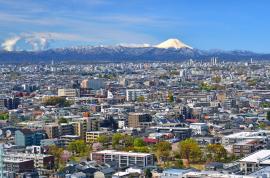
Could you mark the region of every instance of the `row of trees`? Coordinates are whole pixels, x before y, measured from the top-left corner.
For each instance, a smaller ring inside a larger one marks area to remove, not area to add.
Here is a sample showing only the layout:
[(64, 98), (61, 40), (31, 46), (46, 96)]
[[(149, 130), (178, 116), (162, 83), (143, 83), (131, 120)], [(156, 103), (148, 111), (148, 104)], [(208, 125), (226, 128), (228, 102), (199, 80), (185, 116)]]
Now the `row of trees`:
[(101, 136), (98, 138), (98, 142), (101, 143), (104, 148), (108, 148), (111, 145), (113, 149), (127, 151), (145, 152), (149, 152), (149, 148), (145, 143), (142, 138), (136, 138), (129, 135), (122, 134), (118, 133), (114, 133), (112, 137), (106, 136), (105, 135)]
[(71, 101), (67, 101), (66, 98), (62, 97), (51, 97), (47, 99), (44, 101), (44, 104), (47, 106), (54, 106), (67, 107), (71, 105), (72, 103)]

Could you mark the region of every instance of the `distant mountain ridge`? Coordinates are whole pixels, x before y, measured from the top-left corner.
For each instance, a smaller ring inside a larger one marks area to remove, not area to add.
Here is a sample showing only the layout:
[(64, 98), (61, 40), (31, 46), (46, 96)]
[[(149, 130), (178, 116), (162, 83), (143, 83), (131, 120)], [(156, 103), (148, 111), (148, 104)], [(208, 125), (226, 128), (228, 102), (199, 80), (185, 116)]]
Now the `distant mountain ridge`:
[(221, 61), (231, 61), (250, 60), (251, 57), (255, 60), (270, 60), (270, 54), (265, 54), (255, 53), (250, 51), (236, 50), (231, 51), (217, 50), (202, 50), (193, 48), (185, 44), (180, 41), (170, 41), (162, 45), (160, 44), (156, 46), (142, 47), (113, 46), (87, 46), (66, 48), (62, 48), (52, 49), (41, 51), (0, 51), (0, 63), (15, 62), (15, 63), (26, 62), (48, 62), (52, 60), (56, 61), (79, 62), (123, 62), (127, 61), (131, 62), (142, 61), (182, 61), (190, 59), (199, 60), (210, 60), (211, 57), (217, 57)]

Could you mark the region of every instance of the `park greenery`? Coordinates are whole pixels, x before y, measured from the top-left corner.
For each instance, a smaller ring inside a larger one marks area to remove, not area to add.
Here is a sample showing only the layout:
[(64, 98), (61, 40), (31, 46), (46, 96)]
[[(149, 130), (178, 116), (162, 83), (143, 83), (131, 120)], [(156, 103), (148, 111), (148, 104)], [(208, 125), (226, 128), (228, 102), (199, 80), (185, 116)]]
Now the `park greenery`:
[(146, 144), (143, 139), (144, 138), (132, 137), (132, 136), (119, 133), (116, 133), (111, 136), (102, 136), (97, 140), (106, 148), (110, 148), (115, 149), (121, 151), (126, 151), (139, 152), (150, 153), (154, 154), (156, 158), (159, 165), (164, 167), (168, 167), (183, 168), (183, 160), (189, 164), (186, 165), (193, 164), (202, 164), (206, 162), (223, 162), (225, 163), (235, 159), (235, 155), (229, 155), (226, 150), (222, 145), (218, 144), (208, 144), (205, 148), (201, 148), (198, 144), (194, 139), (187, 139), (177, 143), (176, 151), (172, 149), (172, 144), (166, 141), (161, 141), (155, 144)]
[(191, 139), (187, 139), (179, 143), (178, 148), (179, 146), (180, 154), (181, 158), (185, 159), (189, 162), (197, 162), (201, 161), (202, 153), (202, 152), (199, 146), (195, 140)]
[(270, 106), (270, 102), (264, 101), (266, 102), (261, 102), (260, 105), (260, 107), (265, 108), (269, 108)]
[(0, 120), (8, 120), (9, 118), (9, 113), (1, 113), (0, 116)]
[[(218, 144), (209, 144), (205, 147), (200, 147), (198, 143), (193, 139), (189, 138), (181, 141), (179, 143), (175, 143), (174, 149), (172, 143), (165, 141), (160, 141), (155, 144), (146, 144), (143, 138), (135, 137), (119, 133), (116, 133), (110, 136), (104, 135), (100, 136), (97, 141), (98, 144), (103, 145), (99, 148), (106, 149), (114, 149), (120, 151), (124, 151), (141, 152), (154, 154), (157, 161), (158, 165), (164, 168), (172, 167), (175, 168), (187, 168), (196, 164), (203, 165), (207, 162), (221, 162), (226, 163), (237, 158), (233, 155), (230, 155), (222, 145)], [(67, 150), (72, 156), (68, 159), (73, 160), (78, 160), (81, 158), (87, 158), (90, 154), (92, 150), (92, 145), (94, 148), (94, 144), (85, 143), (84, 140), (75, 140), (68, 145)], [(55, 156), (55, 161), (57, 165), (57, 168), (61, 168), (61, 165), (67, 160), (63, 160), (63, 156), (64, 149), (52, 145), (49, 149), (49, 153)], [(150, 176), (149, 171), (146, 175)]]
[(224, 90), (225, 88), (225, 86), (218, 84), (211, 84), (211, 85), (205, 82), (201, 82), (203, 83), (200, 83), (199, 88), (201, 90), (207, 91), (218, 90)]
[(80, 157), (84, 156), (88, 156), (90, 152), (91, 148), (90, 150), (90, 145), (86, 144), (83, 140), (74, 140), (76, 141), (72, 141), (71, 144), (70, 142), (67, 148), (69, 152), (70, 151), (74, 156), (78, 156)]
[(73, 103), (70, 101), (66, 100), (66, 98), (62, 97), (50, 97), (44, 101), (44, 104), (47, 106), (55, 106), (64, 107), (68, 107)]
[(65, 118), (62, 117), (58, 119), (58, 124), (67, 123), (68, 123), (68, 120)]
[(145, 97), (143, 96), (139, 96), (137, 100), (139, 102), (144, 102), (145, 101)]
[(174, 101), (174, 97), (172, 92), (170, 90), (168, 93), (168, 100), (169, 102), (173, 102)]

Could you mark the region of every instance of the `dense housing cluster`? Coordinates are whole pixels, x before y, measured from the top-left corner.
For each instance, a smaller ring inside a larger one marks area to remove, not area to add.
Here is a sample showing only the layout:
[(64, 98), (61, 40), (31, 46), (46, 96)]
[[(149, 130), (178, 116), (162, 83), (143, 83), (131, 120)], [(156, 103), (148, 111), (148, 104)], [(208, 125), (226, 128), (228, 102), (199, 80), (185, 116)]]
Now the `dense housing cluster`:
[(220, 62), (217, 58), (213, 58), (207, 62), (189, 60), (185, 62), (121, 63), (75, 64), (60, 63), (42, 64), (0, 64), (0, 134), (1, 142), (0, 157), (1, 173), (7, 177), (29, 177), (74, 178), (105, 178), (109, 177), (118, 178), (139, 177), (174, 178), (178, 177), (189, 178), (204, 177), (209, 178), (255, 178), (265, 176), (270, 176), (270, 82), (269, 78), (270, 66), (268, 62)]

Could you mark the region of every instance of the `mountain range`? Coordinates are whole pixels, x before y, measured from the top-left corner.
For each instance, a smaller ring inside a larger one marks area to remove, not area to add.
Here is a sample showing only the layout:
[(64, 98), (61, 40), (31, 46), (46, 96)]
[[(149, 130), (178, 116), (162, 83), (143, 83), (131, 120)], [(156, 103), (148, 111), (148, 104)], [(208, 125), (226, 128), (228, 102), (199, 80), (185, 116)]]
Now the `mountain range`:
[(197, 49), (185, 44), (177, 39), (169, 39), (157, 45), (153, 46), (125, 46), (121, 45), (113, 46), (87, 46), (64, 48), (51, 49), (39, 51), (0, 51), (0, 61), (3, 63), (10, 63), (33, 62), (48, 62), (52, 60), (56, 61), (77, 62), (121, 62), (130, 61), (128, 62), (137, 61), (182, 61), (190, 59), (198, 60), (209, 61), (211, 57), (217, 57), (221, 61), (234, 61), (249, 60), (252, 58), (256, 60), (270, 60), (270, 54), (266, 54), (256, 53), (250, 51), (238, 50), (229, 51), (219, 50), (203, 50)]

